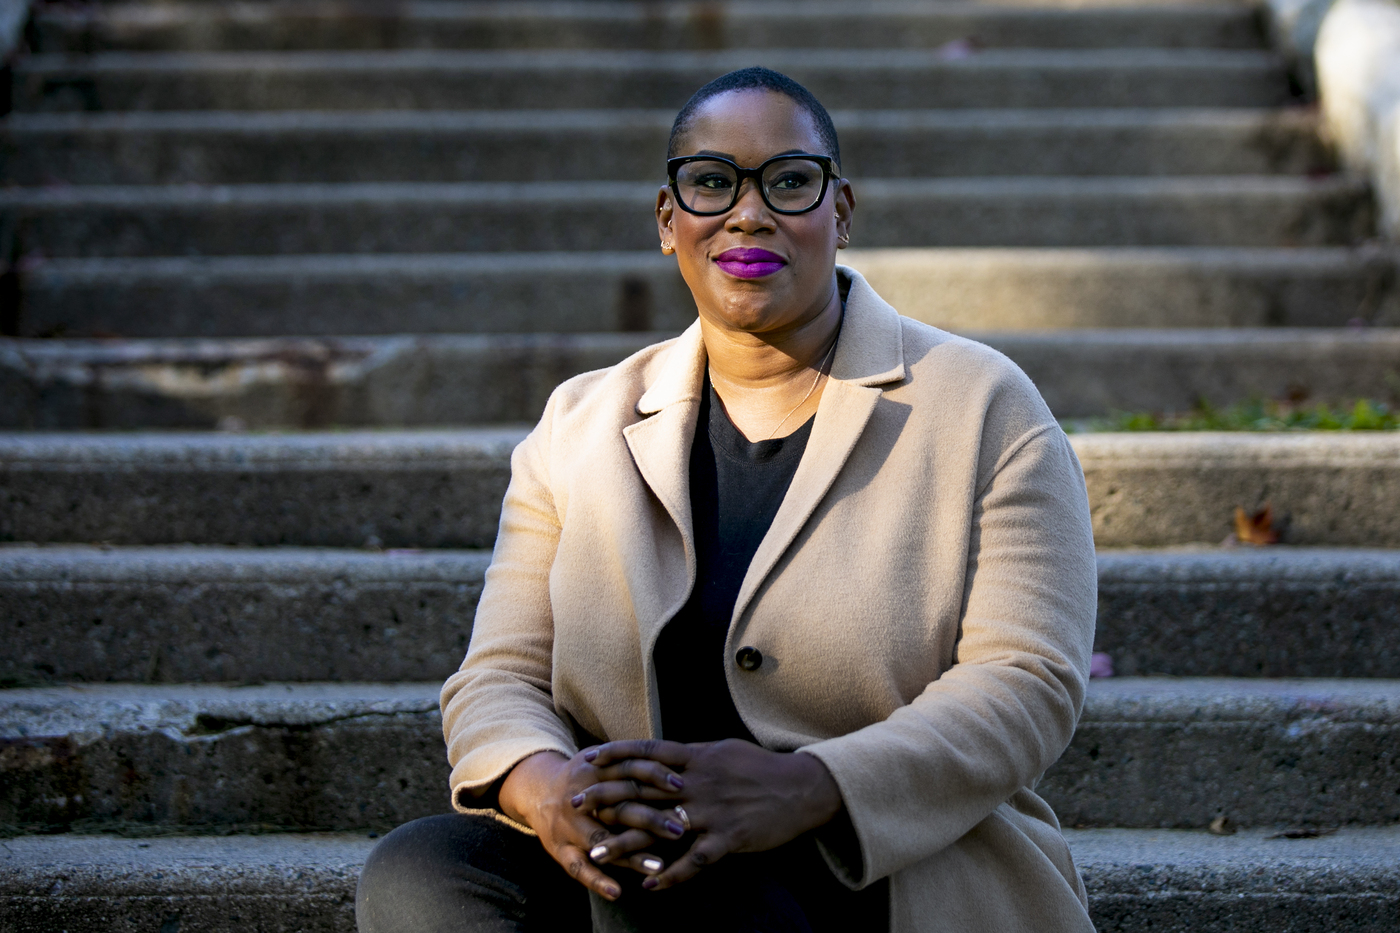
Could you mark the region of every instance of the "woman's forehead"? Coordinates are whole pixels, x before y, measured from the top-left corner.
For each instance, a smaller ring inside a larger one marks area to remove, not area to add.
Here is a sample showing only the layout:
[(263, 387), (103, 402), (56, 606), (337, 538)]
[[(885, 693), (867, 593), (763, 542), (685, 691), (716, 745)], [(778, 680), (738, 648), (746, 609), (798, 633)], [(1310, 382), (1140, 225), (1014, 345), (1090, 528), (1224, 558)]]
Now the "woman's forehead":
[(762, 89), (721, 93), (699, 107), (683, 133), (680, 154), (712, 154), (728, 156), (743, 164), (752, 164), (782, 153), (801, 151), (823, 154), (823, 145), (812, 115), (786, 95)]

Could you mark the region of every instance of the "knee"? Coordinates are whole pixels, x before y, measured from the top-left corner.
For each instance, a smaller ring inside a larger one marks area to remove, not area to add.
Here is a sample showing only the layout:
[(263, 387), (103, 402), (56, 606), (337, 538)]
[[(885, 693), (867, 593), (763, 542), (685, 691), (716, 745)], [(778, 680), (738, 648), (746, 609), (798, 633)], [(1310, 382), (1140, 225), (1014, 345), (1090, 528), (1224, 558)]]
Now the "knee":
[(384, 837), (371, 851), (361, 871), (358, 888), (361, 898), (367, 893), (387, 894), (407, 886), (421, 885), (460, 858), (464, 833), (471, 835), (470, 817), (447, 814), (422, 818), (398, 827)]

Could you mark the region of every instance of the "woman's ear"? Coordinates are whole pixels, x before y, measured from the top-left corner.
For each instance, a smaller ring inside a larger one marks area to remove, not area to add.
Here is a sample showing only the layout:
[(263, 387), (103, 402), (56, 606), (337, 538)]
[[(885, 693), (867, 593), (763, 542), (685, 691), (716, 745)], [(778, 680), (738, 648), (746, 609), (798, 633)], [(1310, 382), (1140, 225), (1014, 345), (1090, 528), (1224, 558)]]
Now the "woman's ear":
[(853, 189), (849, 181), (843, 178), (839, 182), (835, 198), (836, 230), (838, 249), (846, 248), (849, 244), (852, 224), (856, 201)]
[(674, 252), (674, 233), (671, 224), (674, 213), (674, 205), (672, 199), (672, 193), (669, 186), (662, 186), (659, 191), (655, 210), (659, 237), (662, 251), (668, 255)]

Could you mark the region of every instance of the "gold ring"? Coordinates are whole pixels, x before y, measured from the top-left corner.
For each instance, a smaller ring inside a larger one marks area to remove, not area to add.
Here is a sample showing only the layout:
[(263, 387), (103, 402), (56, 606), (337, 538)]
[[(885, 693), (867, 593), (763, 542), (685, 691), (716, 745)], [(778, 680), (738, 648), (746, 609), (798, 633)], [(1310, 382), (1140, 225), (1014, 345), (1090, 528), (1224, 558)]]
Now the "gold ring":
[(680, 821), (685, 831), (688, 832), (692, 829), (691, 823), (687, 813), (683, 806), (679, 805), (675, 805), (673, 809)]

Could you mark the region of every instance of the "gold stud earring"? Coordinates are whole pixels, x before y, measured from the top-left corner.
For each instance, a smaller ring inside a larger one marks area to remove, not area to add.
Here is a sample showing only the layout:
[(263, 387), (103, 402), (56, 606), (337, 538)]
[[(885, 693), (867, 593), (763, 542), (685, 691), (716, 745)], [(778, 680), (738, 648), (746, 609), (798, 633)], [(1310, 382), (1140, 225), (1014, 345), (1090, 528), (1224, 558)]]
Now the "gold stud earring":
[(664, 255), (672, 255), (675, 251), (673, 247), (668, 243), (662, 243), (660, 248)]

